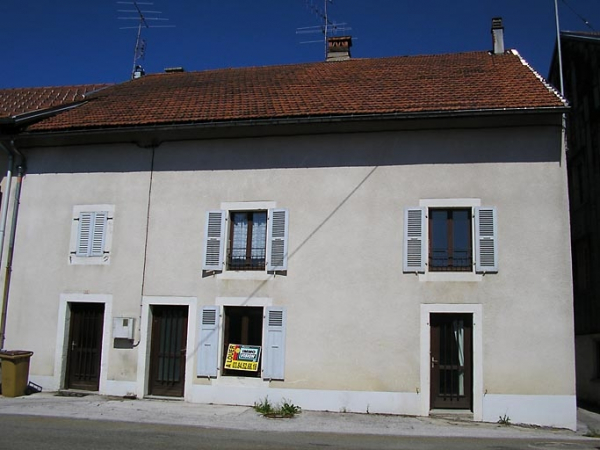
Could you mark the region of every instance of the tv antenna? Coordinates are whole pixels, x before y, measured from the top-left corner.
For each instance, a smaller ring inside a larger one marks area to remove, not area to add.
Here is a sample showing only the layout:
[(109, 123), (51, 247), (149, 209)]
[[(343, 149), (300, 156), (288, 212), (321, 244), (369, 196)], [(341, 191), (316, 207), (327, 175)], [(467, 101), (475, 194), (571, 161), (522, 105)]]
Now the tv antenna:
[[(317, 17), (321, 21), (321, 25), (297, 28), (296, 34), (307, 34), (322, 33), (325, 50), (325, 57), (327, 57), (328, 47), (328, 38), (337, 34), (337, 32), (344, 32), (352, 30), (346, 23), (338, 23), (330, 19), (328, 8), (328, 4), (332, 4), (334, 0), (323, 0), (323, 7), (320, 7), (317, 3), (318, 0), (305, 0), (305, 5), (309, 11)], [(311, 40), (307, 41), (302, 41), (301, 44), (314, 43), (321, 43), (321, 40)]]
[(117, 1), (117, 4), (126, 5), (132, 5), (135, 9), (121, 9), (117, 11), (120, 13), (138, 14), (137, 15), (126, 17), (118, 17), (119, 20), (138, 20), (138, 26), (128, 26), (120, 27), (120, 29), (137, 29), (137, 36), (134, 51), (132, 74), (132, 78), (137, 78), (143, 75), (144, 71), (137, 61), (144, 59), (146, 48), (146, 42), (142, 37), (142, 28), (172, 28), (176, 26), (172, 25), (152, 25), (148, 22), (157, 21), (168, 21), (169, 19), (155, 16), (162, 14), (162, 11), (142, 10), (139, 5), (149, 6), (155, 4), (152, 2), (140, 2), (135, 0), (133, 1)]

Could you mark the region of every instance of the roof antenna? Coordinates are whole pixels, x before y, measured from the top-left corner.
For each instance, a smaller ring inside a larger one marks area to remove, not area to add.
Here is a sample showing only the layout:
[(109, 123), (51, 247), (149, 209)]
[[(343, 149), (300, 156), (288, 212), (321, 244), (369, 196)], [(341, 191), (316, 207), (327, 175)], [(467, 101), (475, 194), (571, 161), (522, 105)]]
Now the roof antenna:
[(135, 0), (133, 1), (117, 1), (117, 4), (128, 5), (133, 5), (135, 9), (117, 10), (121, 13), (130, 13), (137, 14), (137, 16), (123, 17), (117, 17), (121, 20), (139, 20), (138, 26), (128, 26), (120, 27), (120, 29), (138, 29), (134, 52), (132, 74), (132, 79), (141, 77), (145, 73), (138, 61), (144, 59), (146, 48), (146, 42), (142, 37), (142, 28), (172, 28), (176, 26), (172, 25), (149, 25), (148, 21), (168, 21), (169, 19), (153, 16), (147, 16), (147, 14), (160, 15), (162, 11), (142, 10), (139, 5), (152, 5), (155, 3), (149, 2), (140, 2)]
[[(328, 4), (332, 4), (334, 0), (323, 0), (323, 8), (321, 8), (315, 3), (319, 0), (305, 0), (305, 5), (310, 12), (312, 13), (322, 22), (321, 25), (297, 28), (296, 34), (322, 33), (324, 37), (325, 57), (327, 57), (328, 49), (328, 38), (336, 35), (337, 32), (344, 32), (352, 30), (346, 23), (338, 23), (330, 19), (328, 11)], [(319, 40), (312, 40), (310, 41), (302, 41), (301, 44), (314, 43), (319, 43), (323, 41)]]

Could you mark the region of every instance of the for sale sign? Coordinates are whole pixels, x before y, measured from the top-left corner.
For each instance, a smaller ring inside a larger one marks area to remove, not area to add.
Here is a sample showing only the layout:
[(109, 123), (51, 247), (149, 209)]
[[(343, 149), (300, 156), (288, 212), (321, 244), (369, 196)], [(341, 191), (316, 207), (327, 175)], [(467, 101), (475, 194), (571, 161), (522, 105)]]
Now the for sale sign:
[(261, 346), (252, 346), (237, 344), (229, 344), (224, 368), (229, 369), (251, 371), (257, 372), (260, 358)]

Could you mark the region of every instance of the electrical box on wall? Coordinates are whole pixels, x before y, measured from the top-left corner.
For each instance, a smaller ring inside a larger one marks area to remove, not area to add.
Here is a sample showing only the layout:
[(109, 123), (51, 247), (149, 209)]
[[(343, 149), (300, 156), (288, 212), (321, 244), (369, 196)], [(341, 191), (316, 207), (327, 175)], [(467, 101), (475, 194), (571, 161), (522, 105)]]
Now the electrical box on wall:
[(113, 319), (113, 338), (118, 339), (128, 339), (133, 340), (134, 332), (134, 318), (122, 317), (117, 317)]

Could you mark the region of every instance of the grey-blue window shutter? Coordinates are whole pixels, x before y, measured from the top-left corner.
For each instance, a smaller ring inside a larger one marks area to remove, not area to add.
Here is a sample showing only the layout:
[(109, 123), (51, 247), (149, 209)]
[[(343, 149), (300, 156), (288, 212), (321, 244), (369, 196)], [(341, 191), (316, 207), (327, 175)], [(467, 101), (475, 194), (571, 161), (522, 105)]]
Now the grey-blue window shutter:
[(407, 273), (425, 273), (426, 259), (425, 248), (426, 212), (425, 208), (412, 207), (405, 209), (404, 222), (404, 235), (403, 258), (403, 271)]
[(272, 380), (284, 380), (285, 355), (286, 313), (285, 308), (277, 307), (266, 307), (265, 324), (265, 340), (263, 352), (263, 358), (262, 375), (263, 379)]
[(475, 252), (476, 262), (475, 269), (477, 273), (493, 273), (498, 272), (497, 230), (497, 219), (496, 208), (490, 207), (477, 207), (475, 210)]
[(216, 306), (208, 306), (202, 308), (201, 314), (199, 340), (197, 362), (197, 376), (217, 378), (218, 366), (218, 353), (219, 331), (219, 308)]
[(205, 235), (205, 251), (203, 263), (203, 270), (210, 271), (223, 271), (225, 235), (225, 226), (226, 214), (224, 210), (207, 211)]
[(267, 238), (267, 271), (280, 271), (287, 270), (288, 246), (288, 231), (289, 213), (287, 209), (271, 209), (269, 212), (269, 222)]
[(93, 231), (91, 235), (90, 256), (103, 256), (104, 252), (106, 231), (107, 226), (108, 212), (95, 212), (93, 219)]
[(108, 212), (81, 212), (79, 216), (79, 221), (77, 241), (76, 255), (85, 257), (94, 256), (103, 256), (104, 252), (105, 238), (107, 226)]
[(79, 220), (77, 240), (76, 256), (88, 256), (90, 249), (90, 238), (92, 231), (93, 213), (89, 212), (82, 212), (79, 216)]

